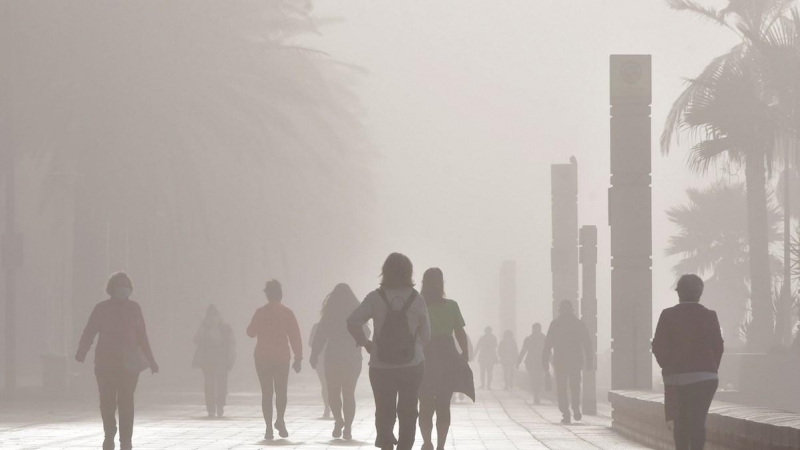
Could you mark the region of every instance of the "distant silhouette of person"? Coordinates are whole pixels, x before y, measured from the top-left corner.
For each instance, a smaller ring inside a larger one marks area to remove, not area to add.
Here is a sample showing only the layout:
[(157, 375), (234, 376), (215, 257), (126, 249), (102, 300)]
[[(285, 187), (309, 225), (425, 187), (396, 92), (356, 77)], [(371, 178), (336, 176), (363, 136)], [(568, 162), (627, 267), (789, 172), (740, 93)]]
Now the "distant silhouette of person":
[(498, 345), (497, 339), (492, 332), (492, 327), (486, 327), (484, 335), (480, 337), (475, 348), (475, 352), (481, 372), (481, 389), (487, 389), (491, 390), (494, 366), (498, 361), (497, 349)]
[(661, 367), (665, 386), (665, 407), (667, 420), (674, 420), (673, 434), (677, 450), (703, 450), (706, 437), (705, 424), (708, 411), (718, 386), (718, 369), (725, 349), (717, 314), (699, 304), (704, 288), (703, 280), (695, 275), (683, 275), (678, 281), (676, 290), (679, 298), (678, 305), (663, 310), (659, 319), (652, 344), (652, 349), (658, 363)]
[(525, 339), (518, 359), (517, 366), (525, 362), (526, 370), (530, 378), (530, 384), (534, 399), (535, 404), (540, 404), (543, 378), (544, 374), (539, 365), (541, 360), (544, 347), (545, 336), (542, 332), (541, 324), (535, 322), (532, 327), (532, 333)]
[(591, 369), (594, 363), (589, 332), (584, 323), (576, 317), (571, 301), (563, 300), (559, 306), (559, 316), (551, 322), (546, 337), (542, 357), (544, 371), (549, 371), (550, 358), (552, 353), (559, 410), (563, 413), (562, 423), (567, 424), (571, 423), (570, 412), (570, 400), (575, 420), (581, 420), (582, 414), (580, 409), (581, 401), (581, 369)]
[(257, 309), (247, 329), (247, 336), (258, 338), (254, 354), (256, 368), (262, 391), (262, 409), (266, 425), (265, 440), (273, 440), (272, 413), (272, 397), (275, 393), (275, 407), (277, 415), (274, 425), (282, 438), (289, 437), (284, 418), (287, 402), (288, 379), (290, 366), (290, 347), (295, 359), (292, 367), (298, 374), (301, 370), (302, 358), (302, 341), (298, 323), (292, 310), (282, 304), (283, 293), (281, 284), (276, 280), (269, 280), (264, 290), (269, 303)]
[(217, 308), (213, 305), (209, 305), (206, 315), (194, 337), (194, 342), (197, 346), (193, 360), (192, 367), (203, 370), (205, 399), (208, 417), (223, 417), (226, 402), (228, 383), (228, 373), (232, 368), (235, 361), (235, 340), (231, 326), (224, 322)]
[(93, 343), (95, 336), (99, 335), (95, 355), (95, 373), (99, 390), (100, 408), (105, 437), (103, 444), (103, 450), (113, 450), (115, 446), (114, 439), (117, 431), (116, 412), (119, 408), (119, 439), (121, 449), (126, 450), (132, 449), (132, 436), (134, 416), (134, 395), (140, 372), (149, 366), (152, 373), (157, 373), (159, 368), (153, 356), (146, 332), (146, 327), (141, 308), (138, 303), (130, 299), (133, 289), (132, 281), (125, 273), (119, 272), (112, 275), (107, 283), (106, 291), (110, 298), (97, 304), (94, 308), (81, 337), (75, 359), (82, 363)]
[(461, 349), (468, 349), (469, 345), (464, 327), (465, 323), (459, 307), (455, 301), (445, 298), (443, 274), (439, 268), (431, 268), (424, 272), (421, 293), (426, 302), (431, 328), (431, 340), (424, 348), (426, 365), (420, 392), (419, 402), (420, 410), (419, 424), (423, 440), (422, 450), (433, 450), (432, 436), (434, 412), (436, 414), (437, 450), (443, 450), (451, 422), (450, 405), (453, 393), (466, 391), (474, 398), (474, 388), (471, 371), (468, 364), (469, 356), (468, 350), (458, 351), (456, 347), (457, 340)]
[(514, 380), (519, 352), (517, 344), (512, 331), (508, 330), (504, 333), (504, 336), (499, 344), (498, 351), (500, 361), (504, 376), (504, 390), (513, 390), (514, 386)]
[[(324, 351), (321, 351), (317, 359), (318, 363), (314, 364), (312, 361), (312, 367), (317, 374), (321, 389), (321, 394), (324, 406), (323, 419), (331, 419), (331, 412), (329, 400), (327, 381), (325, 377), (325, 369), (324, 367), (325, 355)], [(311, 333), (309, 337), (309, 343), (313, 344), (319, 326), (319, 322), (312, 326)]]
[(335, 419), (334, 429), (332, 435), (335, 438), (343, 437), (348, 440), (352, 439), (352, 426), (356, 408), (355, 391), (362, 368), (362, 356), (361, 347), (353, 345), (353, 340), (348, 331), (347, 319), (359, 305), (359, 301), (349, 286), (343, 283), (337, 285), (325, 300), (321, 319), (313, 340), (310, 364), (316, 369), (321, 365), (320, 360), (324, 353), (324, 371), (327, 382), (328, 401)]
[[(397, 450), (410, 450), (414, 444), (416, 431), (418, 395), (424, 372), (424, 355), (423, 348), (430, 340), (430, 325), (425, 300), (414, 290), (412, 262), (405, 255), (398, 253), (391, 253), (383, 264), (380, 287), (369, 294), (347, 320), (348, 328), (358, 345), (364, 347), (370, 354), (369, 373), (375, 401), (376, 447), (391, 450), (397, 445)], [(371, 318), (373, 322), (375, 339), (371, 341), (365, 336), (363, 327)], [(396, 420), (399, 420), (399, 438), (395, 439), (393, 429)]]

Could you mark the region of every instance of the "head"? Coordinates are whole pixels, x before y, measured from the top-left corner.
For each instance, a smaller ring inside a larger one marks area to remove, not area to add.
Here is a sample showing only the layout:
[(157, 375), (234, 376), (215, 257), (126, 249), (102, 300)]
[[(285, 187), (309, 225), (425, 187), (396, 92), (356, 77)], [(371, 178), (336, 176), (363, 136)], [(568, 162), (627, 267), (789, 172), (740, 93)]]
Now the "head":
[(534, 323), (532, 326), (532, 333), (535, 334), (540, 334), (542, 331), (542, 327), (540, 323)]
[(568, 300), (562, 300), (559, 304), (559, 315), (575, 315), (572, 303)]
[(123, 272), (119, 272), (112, 274), (107, 283), (106, 292), (112, 299), (121, 300), (127, 300), (131, 295), (133, 291), (133, 285), (129, 276)]
[(492, 326), (491, 328), (490, 326), (485, 328), (485, 334), (488, 335), (492, 334)]
[(445, 296), (443, 274), (439, 268), (431, 268), (426, 270), (423, 276), (422, 283), (421, 294), (426, 301), (434, 301), (443, 299)]
[(323, 320), (338, 319), (343, 319), (347, 317), (358, 307), (359, 301), (348, 284), (341, 283), (336, 285), (332, 292), (328, 295), (323, 303), (322, 314)]
[(680, 277), (677, 283), (676, 290), (678, 294), (680, 303), (695, 303), (699, 302), (704, 290), (704, 283), (699, 276), (692, 274), (687, 274)]
[(274, 279), (267, 281), (264, 291), (269, 302), (282, 302), (282, 286), (280, 282)]
[(388, 256), (383, 265), (381, 275), (382, 279), (380, 285), (382, 288), (393, 289), (400, 289), (414, 286), (413, 279), (413, 265), (408, 257), (400, 253), (393, 253)]
[(206, 311), (206, 319), (210, 321), (219, 321), (221, 320), (221, 316), (218, 310), (215, 306), (216, 305), (210, 304), (212, 305), (209, 305)]

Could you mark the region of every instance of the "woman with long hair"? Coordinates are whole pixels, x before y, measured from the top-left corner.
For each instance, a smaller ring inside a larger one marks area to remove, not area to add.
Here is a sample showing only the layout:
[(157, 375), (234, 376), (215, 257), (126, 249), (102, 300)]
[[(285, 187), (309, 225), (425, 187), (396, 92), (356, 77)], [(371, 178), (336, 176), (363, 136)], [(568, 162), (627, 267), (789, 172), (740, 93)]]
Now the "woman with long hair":
[[(433, 450), (432, 435), (434, 413), (436, 414), (437, 444), (436, 448), (440, 450), (444, 448), (451, 421), (450, 407), (452, 395), (464, 384), (459, 382), (465, 373), (469, 373), (469, 384), (471, 384), (471, 371), (458, 370), (467, 367), (469, 357), (467, 336), (464, 329), (465, 323), (457, 303), (453, 300), (445, 298), (443, 274), (439, 268), (431, 268), (424, 272), (421, 293), (426, 302), (431, 326), (431, 340), (424, 349), (426, 365), (419, 396), (420, 408), (419, 424), (424, 443), (421, 450)], [(459, 354), (455, 341), (463, 351)]]
[(319, 366), (319, 357), (324, 355), (324, 377), (327, 382), (328, 403), (335, 420), (332, 436), (336, 438), (352, 439), (352, 425), (355, 413), (355, 390), (362, 367), (362, 355), (360, 347), (353, 345), (353, 340), (348, 331), (346, 320), (360, 303), (351, 289), (347, 284), (341, 283), (336, 286), (326, 299), (323, 306), (322, 315), (313, 339), (310, 363), (315, 369)]
[(79, 362), (83, 363), (96, 335), (99, 335), (95, 355), (95, 373), (99, 391), (100, 409), (105, 435), (102, 449), (113, 450), (115, 446), (114, 439), (117, 431), (116, 414), (119, 410), (119, 441), (122, 450), (132, 450), (132, 438), (134, 415), (134, 395), (140, 372), (149, 366), (152, 373), (157, 373), (159, 368), (153, 356), (147, 335), (142, 310), (138, 303), (130, 299), (134, 286), (128, 275), (122, 272), (117, 272), (110, 277), (107, 284), (106, 291), (110, 298), (97, 304), (94, 308), (81, 337), (75, 359)]

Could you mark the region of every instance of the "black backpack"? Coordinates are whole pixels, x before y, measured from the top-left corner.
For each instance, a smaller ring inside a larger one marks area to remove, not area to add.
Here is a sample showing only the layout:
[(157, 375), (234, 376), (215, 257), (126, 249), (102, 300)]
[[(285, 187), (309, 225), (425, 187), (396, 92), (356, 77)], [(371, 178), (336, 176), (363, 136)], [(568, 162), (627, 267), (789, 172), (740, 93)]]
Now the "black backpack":
[(377, 357), (380, 362), (395, 365), (403, 365), (412, 362), (415, 356), (416, 344), (416, 334), (410, 333), (407, 315), (408, 310), (418, 294), (414, 289), (400, 310), (394, 310), (383, 289), (378, 289), (378, 293), (386, 304), (388, 311), (383, 323), (380, 334), (377, 338)]

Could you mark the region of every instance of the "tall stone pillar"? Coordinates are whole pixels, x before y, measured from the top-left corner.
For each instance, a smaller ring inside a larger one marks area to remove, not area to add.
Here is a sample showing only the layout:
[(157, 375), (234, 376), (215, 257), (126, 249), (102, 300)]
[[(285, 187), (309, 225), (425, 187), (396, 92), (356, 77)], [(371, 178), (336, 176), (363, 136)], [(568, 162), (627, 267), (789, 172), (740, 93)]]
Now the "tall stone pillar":
[(590, 369), (584, 370), (583, 377), (583, 384), (584, 394), (582, 398), (582, 410), (587, 414), (593, 415), (597, 413), (596, 384), (597, 338), (597, 299), (596, 295), (597, 236), (597, 226), (583, 226), (580, 230), (579, 238), (580, 248), (580, 263), (582, 267), (581, 282), (582, 280), (581, 319), (588, 329), (592, 341), (593, 359)]
[(497, 330), (499, 336), (507, 330), (510, 330), (516, 334), (516, 261), (503, 261), (500, 272), (500, 308), (499, 315), (501, 330)]
[(553, 295), (553, 317), (557, 316), (558, 304), (563, 300), (568, 300), (573, 303), (574, 311), (579, 313), (578, 296), (579, 273), (578, 254), (578, 204), (577, 161), (571, 156), (569, 164), (551, 164), (552, 223), (552, 237), (551, 264)]
[(650, 107), (652, 96), (651, 55), (612, 55), (610, 61), (610, 90), (611, 118), (610, 149), (611, 187), (609, 191), (609, 216), (611, 257), (612, 389), (650, 389), (652, 385), (652, 366), (651, 345), (652, 323), (652, 233), (651, 178), (651, 128)]

